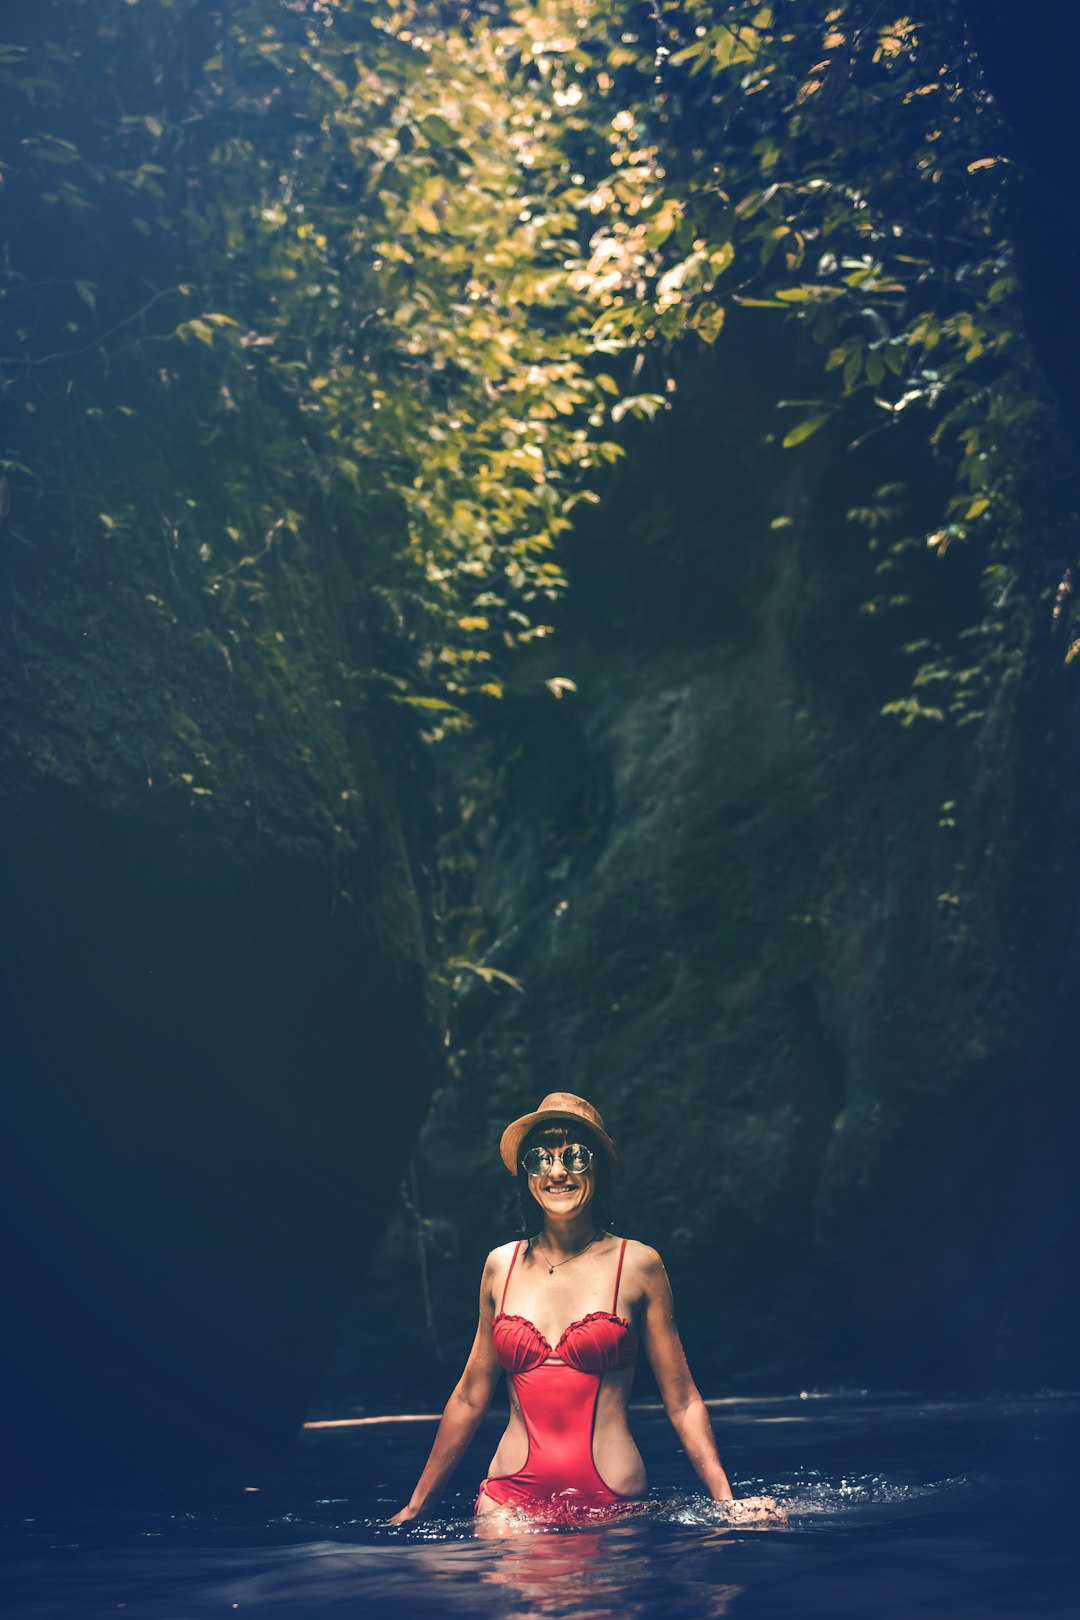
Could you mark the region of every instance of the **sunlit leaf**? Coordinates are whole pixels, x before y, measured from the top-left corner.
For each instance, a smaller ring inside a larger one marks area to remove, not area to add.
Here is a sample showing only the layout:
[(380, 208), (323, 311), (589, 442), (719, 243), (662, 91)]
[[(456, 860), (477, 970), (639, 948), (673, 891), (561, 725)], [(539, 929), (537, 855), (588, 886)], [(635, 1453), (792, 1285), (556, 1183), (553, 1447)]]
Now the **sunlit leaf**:
[(830, 413), (825, 412), (810, 416), (788, 431), (782, 441), (782, 447), (787, 448), (792, 448), (805, 441), (819, 430), (829, 419)]

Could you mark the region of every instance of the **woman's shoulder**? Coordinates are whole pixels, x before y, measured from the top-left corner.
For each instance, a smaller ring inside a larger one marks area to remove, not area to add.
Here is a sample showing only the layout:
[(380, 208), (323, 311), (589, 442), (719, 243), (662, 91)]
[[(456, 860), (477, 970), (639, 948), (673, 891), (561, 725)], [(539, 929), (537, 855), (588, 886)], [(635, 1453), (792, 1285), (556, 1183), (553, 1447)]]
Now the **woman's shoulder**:
[(664, 1276), (664, 1265), (657, 1249), (647, 1243), (639, 1243), (637, 1238), (621, 1238), (612, 1232), (616, 1242), (627, 1244), (627, 1253), (622, 1267), (636, 1277), (647, 1278)]
[(663, 1262), (658, 1251), (646, 1243), (630, 1238), (622, 1238), (615, 1234), (611, 1234), (617, 1243), (625, 1243), (625, 1265), (639, 1271), (649, 1272), (663, 1269)]
[(493, 1272), (505, 1269), (511, 1261), (517, 1249), (525, 1244), (525, 1239), (517, 1239), (497, 1246), (488, 1253), (484, 1266), (485, 1272)]
[(482, 1272), (480, 1285), (481, 1309), (487, 1301), (494, 1311), (500, 1295), (504, 1292), (517, 1243), (512, 1241), (493, 1248), (486, 1256)]

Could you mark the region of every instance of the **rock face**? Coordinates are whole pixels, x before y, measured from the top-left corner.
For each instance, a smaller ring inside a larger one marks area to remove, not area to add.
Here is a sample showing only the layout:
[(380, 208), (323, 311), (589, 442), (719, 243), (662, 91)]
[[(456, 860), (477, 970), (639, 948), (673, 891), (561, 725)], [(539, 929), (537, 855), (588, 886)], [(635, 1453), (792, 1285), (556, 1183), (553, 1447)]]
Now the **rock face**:
[(129, 539), (130, 557), (82, 562), (62, 547), (6, 557), (1, 668), (7, 722), (0, 766), (0, 992), (5, 1104), (0, 1193), (8, 1236), (3, 1413), (5, 1473), (12, 1487), (114, 1484), (185, 1468), (257, 1471), (260, 1458), (296, 1432), (389, 1206), (440, 1070), (439, 1016), (431, 998), (420, 751), (406, 723), (352, 695), (340, 672), (359, 656), (344, 634), (340, 598), (296, 548), (271, 584), (258, 632), (215, 641), (203, 621), (199, 590), (177, 570), (156, 583), (157, 625), (146, 613), (154, 556)]
[[(671, 1273), (692, 1367), (709, 1393), (843, 1379), (974, 1385), (1065, 1378), (1076, 1340), (1075, 1289), (1054, 1242), (1076, 1210), (1068, 1166), (1078, 1127), (1066, 1063), (1079, 861), (1067, 831), (1075, 799), (1074, 704), (1035, 624), (1021, 615), (980, 719), (958, 730), (930, 720), (905, 729), (879, 712), (907, 678), (894, 644), (912, 634), (858, 613), (873, 563), (842, 515), (885, 479), (931, 480), (917, 444), (897, 434), (857, 457), (824, 439), (785, 455), (752, 408), (785, 390), (752, 384), (758, 368), (785, 364), (745, 337), (712, 369), (685, 377), (680, 404), (657, 432), (637, 434), (601, 519), (574, 543), (572, 617), (487, 746), (502, 778), (501, 810), (476, 836), (478, 892), (495, 942), (484, 962), (521, 981), (522, 991), (462, 974), (459, 1077), (437, 1095), (419, 1144), (408, 1200), (389, 1232), (366, 1309), (379, 1334), (411, 1346), (399, 1363), (399, 1397), (446, 1394), (472, 1339), (478, 1271), (487, 1248), (515, 1234), (509, 1183), (495, 1152), (501, 1127), (555, 1088), (586, 1095), (600, 1107), (625, 1156), (617, 1228), (659, 1247)], [(937, 618), (962, 611), (973, 563), (963, 558), (928, 586)], [(375, 1340), (356, 1323), (342, 1387), (368, 1388)], [(554, 702), (538, 677), (572, 677), (578, 691)]]

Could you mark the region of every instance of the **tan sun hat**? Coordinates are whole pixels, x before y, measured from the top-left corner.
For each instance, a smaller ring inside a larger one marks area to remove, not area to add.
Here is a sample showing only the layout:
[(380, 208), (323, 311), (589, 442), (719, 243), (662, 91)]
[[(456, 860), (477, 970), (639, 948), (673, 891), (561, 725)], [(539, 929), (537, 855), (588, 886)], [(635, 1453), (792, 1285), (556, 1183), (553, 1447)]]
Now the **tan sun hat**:
[(517, 1174), (519, 1149), (523, 1139), (534, 1126), (545, 1121), (579, 1120), (587, 1124), (607, 1152), (613, 1168), (619, 1168), (620, 1162), (618, 1152), (606, 1131), (599, 1111), (586, 1100), (569, 1093), (551, 1093), (542, 1100), (537, 1110), (519, 1118), (506, 1127), (501, 1137), (500, 1150), (502, 1160), (511, 1174)]

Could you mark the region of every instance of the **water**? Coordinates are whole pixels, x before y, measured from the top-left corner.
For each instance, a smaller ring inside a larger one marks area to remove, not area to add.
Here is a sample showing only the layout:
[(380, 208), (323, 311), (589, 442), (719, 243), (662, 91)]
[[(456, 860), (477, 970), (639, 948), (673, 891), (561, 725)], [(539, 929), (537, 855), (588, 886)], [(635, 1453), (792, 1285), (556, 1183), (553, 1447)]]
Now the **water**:
[(786, 1524), (730, 1525), (700, 1491), (662, 1414), (638, 1409), (633, 1426), (654, 1483), (647, 1508), (623, 1520), (552, 1529), (525, 1523), (495, 1537), (471, 1518), (472, 1499), (499, 1430), (494, 1419), (484, 1428), (434, 1520), (395, 1529), (380, 1522), (403, 1503), (430, 1444), (434, 1423), (397, 1421), (309, 1431), (281, 1475), (248, 1482), (256, 1489), (206, 1492), (197, 1500), (166, 1499), (126, 1508), (95, 1503), (74, 1511), (27, 1502), (4, 1514), (3, 1612), (20, 1620), (259, 1620), (316, 1620), (320, 1617), (497, 1617), (501, 1620), (635, 1620), (872, 1617), (879, 1620), (1075, 1620), (1080, 1612), (1080, 1567), (1073, 1546), (1071, 1470), (1080, 1434), (1080, 1397), (1057, 1395), (971, 1402), (846, 1394), (712, 1403), (720, 1447), (737, 1495), (773, 1493), (787, 1505)]

